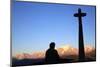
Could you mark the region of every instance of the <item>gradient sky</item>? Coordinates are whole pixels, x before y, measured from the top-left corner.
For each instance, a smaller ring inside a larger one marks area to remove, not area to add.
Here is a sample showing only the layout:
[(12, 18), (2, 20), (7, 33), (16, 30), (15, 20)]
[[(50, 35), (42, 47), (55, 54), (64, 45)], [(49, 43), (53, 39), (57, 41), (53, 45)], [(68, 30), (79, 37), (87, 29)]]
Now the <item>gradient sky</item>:
[(95, 47), (95, 7), (93, 6), (86, 6), (74, 5), (56, 4), (43, 3), (29, 2), (17, 2), (15, 1), (12, 5), (12, 38), (12, 54), (19, 53), (29, 53), (35, 51), (45, 50), (48, 49), (50, 41), (51, 42), (55, 42), (57, 47), (63, 46), (68, 44), (72, 46), (77, 48), (78, 46), (78, 18), (74, 17), (73, 14), (77, 12), (78, 12), (78, 8), (81, 8), (82, 10), (82, 12), (86, 12), (87, 14), (87, 16), (82, 18), (83, 20), (83, 24), (84, 40), (84, 44), (88, 44), (94, 47)]

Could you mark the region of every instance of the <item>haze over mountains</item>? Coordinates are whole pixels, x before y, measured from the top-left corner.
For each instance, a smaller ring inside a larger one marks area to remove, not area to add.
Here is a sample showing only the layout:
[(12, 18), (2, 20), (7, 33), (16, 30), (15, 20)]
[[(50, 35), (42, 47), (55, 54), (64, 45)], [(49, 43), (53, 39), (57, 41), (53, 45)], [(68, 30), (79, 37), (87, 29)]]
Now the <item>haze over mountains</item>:
[[(65, 46), (63, 46), (55, 49), (57, 50), (60, 57), (60, 58), (64, 59), (68, 58), (69, 59), (77, 59), (78, 57), (78, 49), (68, 45)], [(18, 54), (15, 56), (14, 57), (14, 58), (19, 59), (41, 59), (45, 58), (45, 51), (36, 51), (38, 52), (29, 53), (31, 54), (26, 53)], [(86, 47), (85, 45), (85, 54), (86, 58), (90, 58), (95, 59), (95, 48), (91, 46), (87, 45)]]

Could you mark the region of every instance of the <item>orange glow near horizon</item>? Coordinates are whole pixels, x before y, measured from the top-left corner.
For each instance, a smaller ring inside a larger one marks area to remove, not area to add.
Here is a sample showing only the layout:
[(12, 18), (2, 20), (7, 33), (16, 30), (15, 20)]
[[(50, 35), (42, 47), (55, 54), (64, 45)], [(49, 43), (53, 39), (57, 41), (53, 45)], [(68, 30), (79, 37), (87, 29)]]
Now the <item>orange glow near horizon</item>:
[[(45, 58), (45, 51), (36, 51), (38, 52), (33, 52), (29, 54), (27, 53), (16, 54), (14, 57), (18, 59), (26, 59), (24, 58), (29, 59), (34, 59)], [(63, 58), (62, 56), (75, 55), (77, 56), (78, 54), (78, 49), (76, 48), (74, 48), (68, 45), (64, 46), (63, 46), (59, 48), (56, 48), (56, 50), (57, 50), (60, 57)], [(86, 54), (93, 51), (94, 49), (95, 51), (95, 48), (91, 46), (87, 45), (86, 47), (85, 45), (85, 52)]]

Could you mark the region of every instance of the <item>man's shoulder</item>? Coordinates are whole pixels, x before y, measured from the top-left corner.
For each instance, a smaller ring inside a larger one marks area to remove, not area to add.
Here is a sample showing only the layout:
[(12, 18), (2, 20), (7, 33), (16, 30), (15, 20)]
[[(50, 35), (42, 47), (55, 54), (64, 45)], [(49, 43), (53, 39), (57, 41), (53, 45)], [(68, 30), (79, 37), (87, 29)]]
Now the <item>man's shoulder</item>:
[(47, 49), (46, 52), (50, 51), (50, 49)]
[(58, 50), (54, 49), (55, 52), (58, 52), (56, 51)]

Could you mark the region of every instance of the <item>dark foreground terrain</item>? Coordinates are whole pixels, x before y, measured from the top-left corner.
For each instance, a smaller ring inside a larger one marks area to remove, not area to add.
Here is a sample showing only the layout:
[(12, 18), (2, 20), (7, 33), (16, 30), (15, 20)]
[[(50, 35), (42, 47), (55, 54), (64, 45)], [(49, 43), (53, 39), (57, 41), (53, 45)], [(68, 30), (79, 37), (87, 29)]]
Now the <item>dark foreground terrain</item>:
[[(44, 59), (24, 59), (20, 60), (13, 58), (12, 63), (12, 65), (13, 67), (18, 66), (22, 66), (35, 65), (40, 65), (47, 64)], [(55, 64), (62, 63), (72, 63), (79, 62), (78, 59), (59, 59), (61, 60), (57, 63)], [(96, 61), (96, 59), (94, 58), (90, 59), (92, 58), (87, 58), (83, 61), (81, 62), (85, 62)]]

